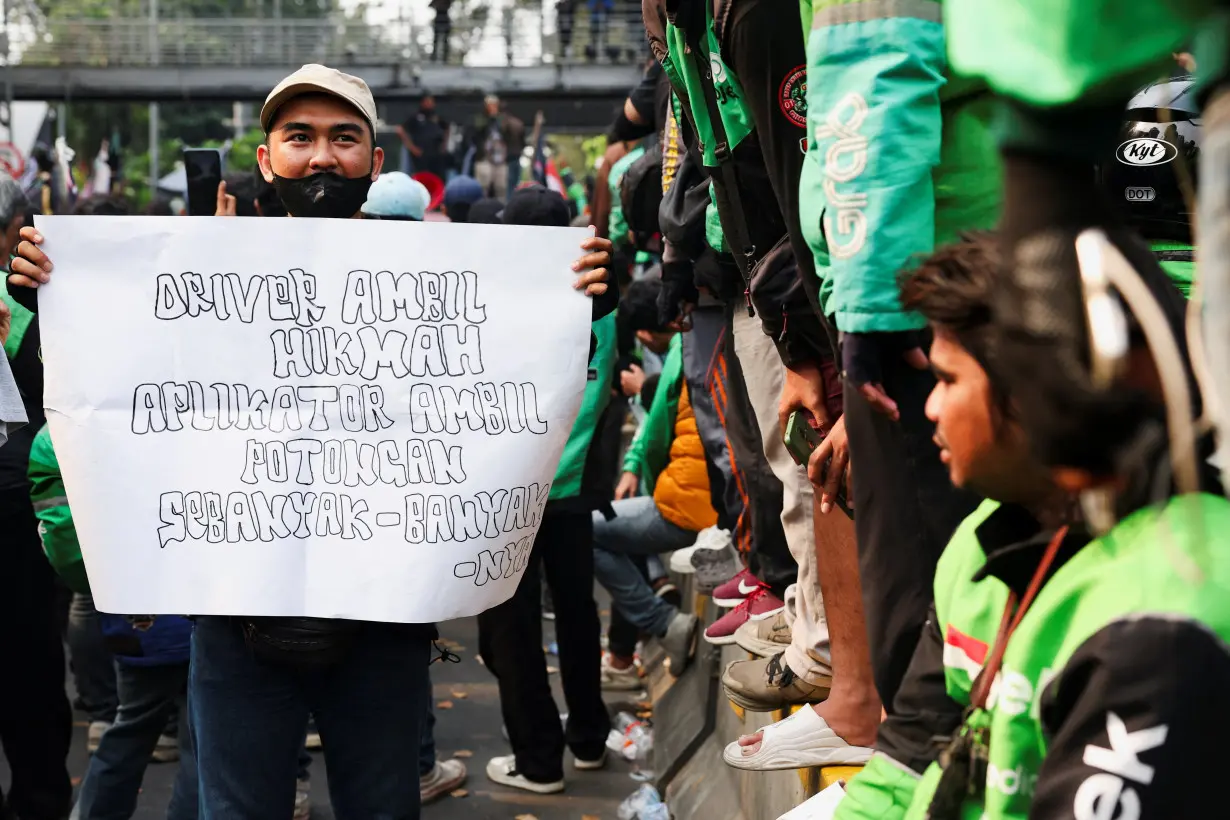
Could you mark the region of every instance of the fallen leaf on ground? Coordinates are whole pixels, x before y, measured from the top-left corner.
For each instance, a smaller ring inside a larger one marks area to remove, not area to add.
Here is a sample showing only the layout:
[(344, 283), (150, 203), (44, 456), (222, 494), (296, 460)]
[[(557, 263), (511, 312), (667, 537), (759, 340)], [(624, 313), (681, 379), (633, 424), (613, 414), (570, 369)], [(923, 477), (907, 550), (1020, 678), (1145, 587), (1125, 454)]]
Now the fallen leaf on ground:
[(465, 789), (457, 789), (451, 792), (450, 791), (450, 796), (456, 798), (463, 798), (468, 795), (468, 791)]
[(453, 756), (455, 758), (460, 758), (467, 759), (473, 757), (473, 752), (469, 750), (462, 749), (455, 752)]
[(582, 815), (581, 820), (600, 820), (599, 816), (586, 814), (587, 815)]
[(548, 674), (555, 674), (559, 672), (558, 668), (548, 665), (546, 668)]
[(515, 816), (514, 820), (538, 820), (537, 816), (530, 814), (521, 814)]
[(437, 708), (445, 710), (453, 708), (453, 702), (448, 700), (442, 700), (437, 703)]
[(461, 691), (452, 691), (452, 697), (456, 699), (460, 699), (464, 700), (468, 697), (468, 693)]

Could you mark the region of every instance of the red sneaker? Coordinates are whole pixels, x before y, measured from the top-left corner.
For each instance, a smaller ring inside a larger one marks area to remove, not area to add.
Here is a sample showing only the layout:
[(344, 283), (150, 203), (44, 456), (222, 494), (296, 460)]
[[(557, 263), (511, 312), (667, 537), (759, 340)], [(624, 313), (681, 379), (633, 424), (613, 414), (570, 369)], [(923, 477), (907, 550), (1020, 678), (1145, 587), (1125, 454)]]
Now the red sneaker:
[(748, 596), (743, 602), (720, 618), (705, 630), (704, 637), (709, 643), (719, 645), (731, 644), (735, 642), (734, 636), (737, 629), (748, 621), (765, 619), (771, 617), (785, 608), (784, 602), (771, 593), (768, 587), (762, 584)]
[(715, 588), (712, 594), (715, 605), (725, 608), (735, 608), (757, 589), (763, 586), (762, 582), (745, 568), (731, 579)]

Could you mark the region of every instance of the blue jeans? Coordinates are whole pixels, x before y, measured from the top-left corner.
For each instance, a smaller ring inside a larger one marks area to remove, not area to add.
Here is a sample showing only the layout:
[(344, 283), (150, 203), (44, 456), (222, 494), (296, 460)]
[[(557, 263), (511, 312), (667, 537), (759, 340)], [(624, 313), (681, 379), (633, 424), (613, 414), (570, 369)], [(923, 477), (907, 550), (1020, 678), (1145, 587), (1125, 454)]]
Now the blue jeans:
[(179, 744), (181, 757), (167, 816), (168, 820), (194, 820), (198, 813), (196, 763), (191, 737), (186, 724), (188, 711), (184, 704), (188, 673), (188, 663), (157, 666), (138, 666), (115, 662), (119, 706), (114, 724), (104, 733), (97, 752), (90, 761), (72, 817), (76, 820), (129, 820), (135, 811), (144, 773), (160, 735), (165, 729), (170, 716), (178, 707), (180, 719)]
[(628, 621), (651, 635), (662, 637), (678, 610), (656, 595), (629, 556), (634, 555), (648, 556), (689, 546), (695, 541), (696, 533), (673, 524), (662, 517), (653, 498), (643, 496), (613, 501), (616, 517), (608, 522), (599, 511), (593, 514), (595, 578), (611, 595), (614, 604)]
[(310, 713), (321, 735), (333, 811), (338, 820), (416, 820), (420, 817), (419, 783), (412, 775), (419, 765), (421, 728), (430, 691), (428, 668), (430, 642), (419, 627), (394, 624), (363, 623), (345, 657), (337, 663), (319, 666), (270, 663), (254, 658), (235, 619), (213, 615), (196, 618), (189, 685), (191, 724), (197, 746), (202, 820), (265, 820), (292, 815), (299, 752)]

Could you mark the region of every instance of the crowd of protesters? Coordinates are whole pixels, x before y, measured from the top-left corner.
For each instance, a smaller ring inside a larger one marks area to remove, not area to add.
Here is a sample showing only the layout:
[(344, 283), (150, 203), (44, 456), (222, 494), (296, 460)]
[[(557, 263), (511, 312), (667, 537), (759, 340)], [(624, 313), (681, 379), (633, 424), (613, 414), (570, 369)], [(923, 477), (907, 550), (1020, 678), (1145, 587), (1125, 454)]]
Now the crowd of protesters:
[[(888, 4), (874, 13), (779, 14), (755, 0), (716, 20), (708, 4), (645, 2), (645, 25), (655, 59), (614, 118), (591, 196), (535, 156), (523, 181), (522, 153), (542, 141), (489, 95), (459, 154), (429, 95), (398, 132), (415, 168), (444, 182), (438, 204), (417, 179), (381, 169), (376, 103), (361, 79), (308, 65), (275, 87), (261, 111), (260, 170), (219, 187), (218, 216), (314, 216), (535, 226), (594, 225), (575, 268), (593, 303), (588, 382), (525, 572), (513, 597), (479, 616), (479, 654), (497, 682), (509, 752), (485, 763), (491, 783), (542, 795), (566, 790), (568, 771), (603, 768), (612, 721), (601, 693), (642, 689), (645, 646), (659, 644), (671, 677), (686, 674), (701, 641), (747, 651), (721, 671), (722, 693), (746, 711), (790, 713), (759, 732), (726, 740), (725, 765), (751, 771), (861, 765), (834, 817), (1189, 818), (1221, 816), (1217, 749), (1230, 675), (1230, 554), (1217, 547), (1230, 519), (1203, 414), (1201, 371), (1184, 326), (1195, 269), (1189, 188), (1201, 143), (1199, 94), (1169, 52), (1150, 55), (1093, 104), (1068, 99), (1065, 126), (985, 65), (965, 88), (944, 55), (978, 52), (972, 43), (946, 39), (937, 4)], [(463, 761), (435, 759), (428, 661), (434, 624), (98, 614), (43, 413), (36, 294), (54, 270), (28, 218), (41, 208), (8, 179), (0, 183), (0, 218), (11, 263), (1, 331), (28, 425), (11, 431), (0, 455), (4, 548), (0, 597), (8, 656), (22, 658), (22, 675), (0, 675), (0, 735), (14, 774), (3, 812), (23, 820), (66, 817), (74, 800), (65, 767), (72, 711), (63, 690), (64, 633), (95, 754), (72, 809), (79, 818), (130, 817), (149, 757), (179, 755), (180, 771), (169, 816), (263, 820), (307, 811), (306, 747), (323, 743), (338, 818), (408, 818), (468, 777)], [(541, 653), (544, 589), (553, 604), (566, 717), (562, 722)], [(707, 619), (678, 596), (681, 575), (722, 612)], [(124, 202), (101, 196), (76, 203), (76, 213), (126, 214)], [(320, 656), (308, 667), (268, 649), (289, 642)], [(594, 583), (613, 600), (605, 652)], [(991, 125), (995, 111), (1021, 127), (1000, 134)], [(1132, 152), (1142, 140), (1168, 167)]]

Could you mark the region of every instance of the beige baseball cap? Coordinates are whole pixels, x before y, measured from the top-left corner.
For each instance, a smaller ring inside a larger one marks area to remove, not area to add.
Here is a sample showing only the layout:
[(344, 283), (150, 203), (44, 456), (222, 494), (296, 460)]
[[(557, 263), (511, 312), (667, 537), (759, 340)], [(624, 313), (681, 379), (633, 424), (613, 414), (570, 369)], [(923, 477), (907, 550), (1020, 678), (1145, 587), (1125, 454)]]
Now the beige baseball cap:
[(320, 64), (307, 64), (285, 78), (270, 92), (261, 110), (260, 119), (262, 128), (267, 134), (277, 110), (291, 98), (310, 93), (322, 93), (338, 97), (354, 106), (364, 117), (374, 132), (377, 116), (374, 98), (366, 82), (360, 78)]

